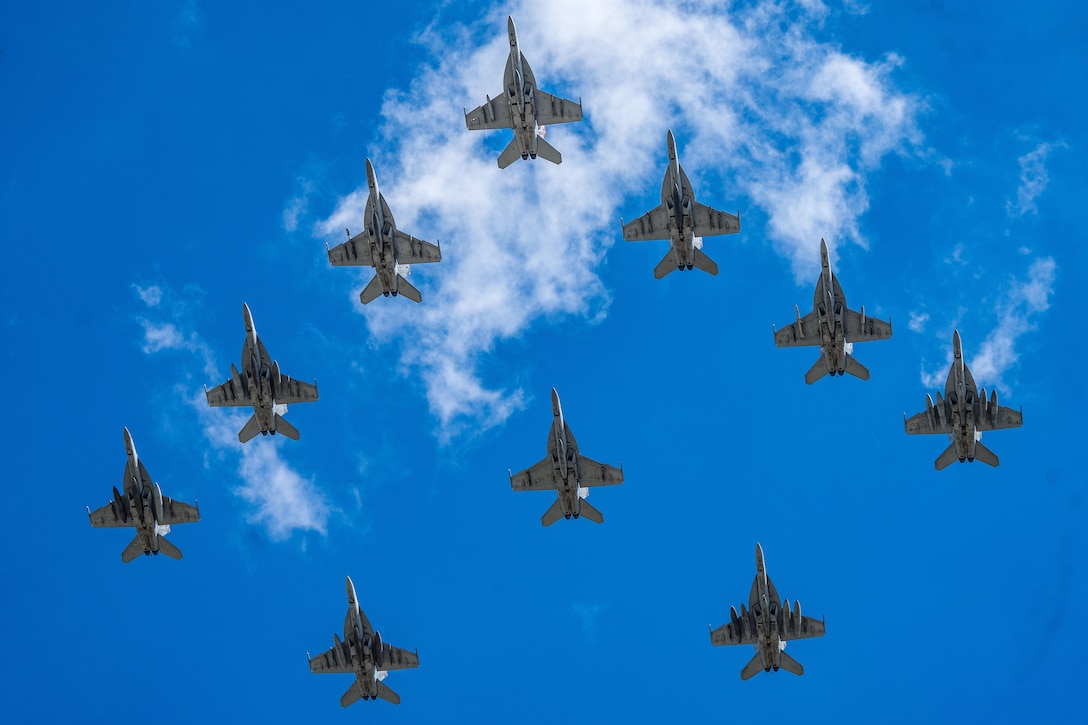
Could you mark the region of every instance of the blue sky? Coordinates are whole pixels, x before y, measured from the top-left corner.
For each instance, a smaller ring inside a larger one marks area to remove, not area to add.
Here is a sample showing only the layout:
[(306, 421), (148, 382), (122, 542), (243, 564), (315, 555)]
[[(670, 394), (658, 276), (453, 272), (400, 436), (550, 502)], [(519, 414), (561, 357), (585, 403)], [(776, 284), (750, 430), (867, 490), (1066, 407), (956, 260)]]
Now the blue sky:
[[(975, 4), (743, 3), (540, 0), (534, 3), (397, 3), (376, 12), (344, 2), (303, 10), (278, 4), (182, 2), (0, 7), (0, 219), (8, 262), (0, 266), (10, 515), (3, 530), (0, 707), (15, 722), (132, 720), (371, 718), (399, 722), (718, 721), (763, 716), (802, 722), (1033, 721), (1080, 714), (1088, 626), (1073, 606), (1088, 594), (1079, 412), (1085, 405), (1079, 292), (1087, 281), (1078, 210), (1085, 196), (1088, 60), (1075, 33), (1085, 12), (1056, 2)], [(542, 89), (583, 101), (586, 121), (548, 130), (565, 163), (494, 164), (509, 134), (466, 132), (461, 114), (501, 88), (509, 13)], [(1003, 465), (932, 468), (945, 440), (904, 435), (902, 424), (944, 380), (957, 327), (977, 382), (1024, 412), (1025, 428), (985, 435)], [(771, 330), (810, 304), (823, 236), (850, 305), (894, 322), (894, 338), (855, 349), (873, 379), (802, 380), (816, 353), (774, 348)], [(442, 245), (444, 262), (412, 270), (424, 303), (382, 298), (363, 309), (356, 300), (370, 273), (329, 268), (323, 249), (360, 225), (368, 155), (400, 228)], [(721, 274), (651, 274), (668, 243), (624, 244), (619, 224), (658, 204), (670, 127), (700, 202), (742, 213), (742, 233), (705, 240)], [(780, 594), (827, 621), (827, 637), (789, 646), (807, 672), (738, 679), (750, 648), (711, 648), (706, 631), (749, 595), (758, 540)], [(235, 441), (245, 416), (205, 407), (201, 386), (222, 383), (242, 349), (242, 301), (284, 373), (318, 382), (322, 399), (287, 413), (303, 439)], [(186, 558), (119, 561), (126, 534), (90, 529), (83, 506), (104, 504), (124, 467), (123, 425), (166, 495), (200, 503), (203, 520), (169, 534)], [(584, 454), (624, 467), (627, 483), (592, 493), (607, 521), (538, 524), (549, 497), (510, 491), (506, 475), (542, 458), (554, 385)], [(351, 678), (309, 675), (305, 660), (343, 630), (345, 574), (386, 641), (420, 652), (421, 668), (389, 675), (404, 704), (338, 704)]]

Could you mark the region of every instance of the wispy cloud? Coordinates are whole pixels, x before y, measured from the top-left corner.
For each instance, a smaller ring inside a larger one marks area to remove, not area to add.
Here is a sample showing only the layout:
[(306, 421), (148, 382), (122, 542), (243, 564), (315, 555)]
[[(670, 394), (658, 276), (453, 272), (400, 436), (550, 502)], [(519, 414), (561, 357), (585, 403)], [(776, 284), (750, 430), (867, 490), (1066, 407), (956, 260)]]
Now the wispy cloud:
[[(240, 456), (236, 474), (242, 482), (232, 491), (251, 506), (246, 520), (262, 527), (271, 539), (281, 541), (300, 531), (312, 531), (325, 535), (331, 510), (328, 500), (313, 481), (302, 476), (281, 457), (282, 440), (256, 440), (244, 445), (238, 442), (237, 433), (245, 424), (250, 414), (249, 410), (209, 409), (202, 390), (196, 393), (180, 385), (175, 391), (196, 414), (206, 439), (212, 447), (215, 455), (206, 457), (207, 466), (219, 461), (228, 465), (231, 456)], [(194, 331), (183, 331), (178, 320), (186, 315), (186, 304), (178, 301), (168, 288), (133, 286), (150, 311), (173, 318), (169, 320), (152, 320), (142, 316), (137, 318), (144, 331), (143, 350), (150, 355), (166, 350), (179, 350), (192, 353), (203, 362), (203, 375), (214, 380), (221, 376), (218, 363), (209, 345)], [(149, 289), (158, 290), (155, 295), (147, 295)]]
[(289, 233), (296, 231), (298, 227), (300, 219), (309, 212), (309, 201), (314, 189), (313, 181), (303, 178), (297, 179), (298, 192), (287, 202), (282, 215), (282, 221), (284, 230)]
[(923, 332), (930, 317), (928, 313), (916, 311), (911, 311), (908, 326), (911, 331), (918, 333)]
[(1049, 176), (1046, 166), (1046, 162), (1051, 152), (1056, 149), (1066, 148), (1066, 144), (1062, 142), (1056, 143), (1041, 143), (1032, 151), (1018, 158), (1020, 169), (1020, 181), (1015, 202), (1011, 201), (1007, 202), (1006, 209), (1009, 216), (1021, 216), (1037, 213), (1036, 199), (1044, 192), (1049, 182)]
[[(709, 0), (677, 6), (642, 0), (550, 0), (513, 5), (521, 46), (543, 90), (585, 101), (586, 122), (549, 128), (548, 140), (565, 155), (562, 167), (530, 160), (500, 172), (494, 161), (510, 132), (470, 133), (462, 125), (462, 105), (474, 106), (499, 91), (508, 47), (503, 16), (496, 11), (472, 29), (452, 24), (424, 31), (418, 42), (434, 54), (435, 64), (422, 67), (408, 91), (389, 90), (383, 105), (383, 126), (373, 155), (384, 193), (402, 228), (418, 236), (443, 238), (444, 262), (419, 270), (425, 301), (418, 307), (384, 299), (364, 309), (370, 331), (380, 341), (403, 340), (402, 362), (420, 375), (444, 436), (501, 423), (525, 401), (510, 379), (484, 382), (480, 361), (499, 341), (517, 337), (538, 320), (558, 321), (567, 316), (601, 319), (611, 299), (595, 272), (607, 249), (619, 238), (619, 215), (632, 218), (658, 202), (657, 188), (665, 168), (665, 131), (674, 128), (681, 157), (700, 201), (725, 209), (754, 205), (765, 210), (768, 238), (806, 280), (818, 258), (818, 238), (865, 245), (856, 220), (867, 210), (866, 177), (886, 155), (916, 144), (919, 101), (896, 90), (890, 76), (901, 61), (892, 54), (875, 63), (850, 56), (811, 33), (827, 12), (821, 3), (760, 3), (731, 15)], [(350, 192), (317, 230), (331, 241), (361, 223), (366, 187)], [(731, 243), (727, 237), (709, 241), (708, 254)]]

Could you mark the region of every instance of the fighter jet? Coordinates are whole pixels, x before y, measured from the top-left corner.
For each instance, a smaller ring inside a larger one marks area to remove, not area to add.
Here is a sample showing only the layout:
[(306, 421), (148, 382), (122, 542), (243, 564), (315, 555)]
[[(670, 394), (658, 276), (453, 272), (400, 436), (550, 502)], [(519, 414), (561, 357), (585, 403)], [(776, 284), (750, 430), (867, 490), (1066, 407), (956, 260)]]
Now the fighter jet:
[(821, 258), (822, 270), (815, 289), (813, 311), (802, 317), (795, 305), (796, 321), (780, 330), (774, 330), (775, 343), (777, 347), (821, 346), (821, 356), (805, 375), (806, 383), (811, 384), (829, 373), (841, 375), (848, 373), (863, 380), (869, 380), (870, 372), (852, 356), (853, 343), (886, 339), (892, 336), (891, 323), (867, 316), (863, 305), (859, 312), (848, 309), (841, 286), (831, 270), (826, 242), (821, 238)]
[(748, 610), (742, 603), (739, 614), (735, 607), (731, 607), (731, 621), (710, 632), (712, 645), (754, 645), (756, 654), (740, 673), (743, 680), (749, 679), (761, 670), (765, 671), (784, 669), (797, 675), (803, 675), (803, 666), (784, 651), (787, 641), (825, 635), (825, 622), (801, 615), (800, 603), (795, 601), (791, 611), (789, 601), (780, 601), (779, 594), (766, 572), (762, 548), (757, 542), (756, 555), (757, 572), (751, 590)]
[(381, 698), (396, 705), (400, 704), (400, 696), (382, 682), (389, 670), (419, 667), (418, 651), (414, 653), (383, 643), (379, 632), (374, 630), (358, 604), (355, 589), (351, 579), (347, 576), (346, 585), (348, 600), (348, 610), (344, 626), (344, 641), (334, 634), (334, 647), (314, 658), (308, 656), (311, 673), (328, 673), (355, 674), (356, 680), (341, 697), (341, 705), (346, 708), (360, 699), (369, 700)]
[(387, 297), (401, 295), (417, 303), (421, 302), (421, 294), (400, 272), (410, 270), (409, 265), (442, 261), (440, 247), (401, 232), (396, 227), (392, 213), (379, 189), (372, 163), (368, 157), (366, 164), (369, 195), (364, 212), (365, 225), (364, 231), (352, 237), (347, 229), (348, 240), (330, 250), (326, 244), (329, 261), (334, 266), (374, 266), (376, 274), (360, 294), (360, 302), (365, 305), (382, 295)]
[(993, 390), (988, 401), (985, 389), (977, 390), (975, 382), (963, 358), (960, 335), (956, 329), (953, 336), (953, 362), (946, 381), (945, 398), (938, 392), (935, 404), (930, 394), (926, 395), (926, 410), (915, 415), (908, 420), (904, 413), (904, 423), (907, 434), (948, 434), (952, 444), (935, 460), (935, 468), (941, 471), (957, 459), (961, 462), (979, 460), (993, 467), (999, 466), (999, 458), (979, 441), (983, 431), (1020, 427), (1022, 423), (1022, 412), (998, 405), (997, 391)]
[(263, 343), (257, 335), (249, 307), (244, 302), (243, 309), (246, 337), (242, 351), (242, 373), (231, 363), (231, 378), (224, 383), (210, 390), (204, 387), (209, 406), (252, 406), (255, 412), (238, 435), (239, 441), (245, 444), (259, 433), (263, 435), (280, 433), (293, 440), (299, 440), (299, 431), (281, 416), (287, 409), (287, 404), (318, 400), (316, 381), (311, 385), (281, 374), (278, 361), (272, 361)]
[(661, 195), (662, 203), (634, 221), (623, 225), (623, 237), (630, 242), (669, 239), (671, 248), (654, 270), (655, 278), (661, 279), (675, 269), (680, 270), (698, 268), (712, 275), (718, 274), (718, 267), (695, 243), (693, 238), (736, 233), (740, 231), (740, 216), (719, 211), (695, 201), (690, 182), (679, 162), (673, 134), (669, 129), (667, 136), (669, 162), (663, 181)]
[(141, 553), (147, 555), (163, 553), (170, 557), (179, 560), (183, 557), (181, 551), (164, 537), (171, 525), (200, 521), (199, 508), (162, 495), (159, 485), (152, 480), (143, 462), (139, 459), (130, 433), (126, 426), (123, 431), (127, 456), (127, 460), (123, 475), (122, 493), (114, 486), (112, 501), (92, 512), (87, 508), (92, 527), (135, 527), (136, 536), (123, 551), (121, 557), (124, 563), (130, 562)]
[(564, 419), (557, 390), (551, 390), (554, 421), (549, 432), (546, 457), (537, 464), (516, 474), (510, 474), (512, 490), (557, 490), (558, 498), (542, 517), (542, 525), (548, 527), (561, 517), (568, 519), (582, 516), (597, 523), (603, 523), (603, 514), (585, 500), (588, 496), (590, 487), (624, 483), (623, 470), (601, 463), (580, 455), (578, 445), (572, 432)]
[(513, 129), (514, 137), (498, 158), (498, 168), (506, 168), (519, 158), (524, 159), (541, 157), (556, 164), (562, 163), (561, 154), (544, 139), (546, 125), (578, 121), (583, 118), (581, 103), (560, 98), (539, 90), (529, 64), (519, 49), (516, 31), (512, 17), (507, 16), (510, 52), (504, 75), (504, 93), (494, 99), (487, 95), (487, 102), (465, 115), (466, 127), (471, 130)]

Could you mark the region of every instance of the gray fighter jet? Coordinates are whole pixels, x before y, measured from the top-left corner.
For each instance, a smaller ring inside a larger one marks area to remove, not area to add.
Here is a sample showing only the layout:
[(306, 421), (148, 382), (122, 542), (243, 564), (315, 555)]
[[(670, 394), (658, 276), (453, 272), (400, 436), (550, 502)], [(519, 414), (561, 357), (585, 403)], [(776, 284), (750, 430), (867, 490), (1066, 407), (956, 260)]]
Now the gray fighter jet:
[(243, 309), (246, 337), (242, 351), (242, 373), (231, 363), (231, 379), (209, 391), (205, 385), (206, 397), (209, 405), (215, 407), (230, 406), (235, 407), (252, 406), (255, 412), (238, 435), (239, 441), (245, 444), (259, 433), (263, 435), (280, 433), (294, 440), (300, 439), (299, 431), (282, 417), (290, 403), (310, 402), (318, 399), (316, 381), (311, 385), (281, 374), (278, 362), (271, 359), (263, 343), (257, 335), (250, 310), (244, 302)]
[(142, 553), (147, 555), (163, 553), (170, 557), (179, 560), (183, 557), (181, 551), (163, 536), (170, 531), (170, 525), (200, 521), (199, 508), (162, 495), (159, 485), (152, 480), (143, 462), (138, 456), (130, 433), (126, 426), (123, 431), (127, 456), (127, 460), (123, 475), (122, 493), (114, 486), (112, 501), (92, 512), (87, 508), (92, 527), (134, 527), (137, 534), (121, 554), (122, 561), (128, 563)]
[(347, 232), (348, 240), (330, 250), (326, 244), (329, 261), (334, 266), (374, 266), (376, 274), (360, 294), (360, 302), (365, 305), (380, 296), (403, 296), (416, 302), (421, 302), (421, 294), (400, 272), (409, 270), (409, 265), (442, 261), (440, 247), (401, 232), (396, 227), (392, 213), (379, 189), (372, 163), (368, 157), (366, 164), (369, 195), (364, 212), (365, 230), (353, 237)]
[(679, 163), (673, 133), (669, 130), (667, 136), (669, 162), (662, 185), (661, 204), (632, 222), (623, 224), (623, 236), (627, 242), (669, 239), (671, 248), (654, 270), (655, 278), (661, 279), (675, 269), (680, 270), (698, 268), (712, 275), (718, 274), (718, 266), (695, 245), (694, 238), (735, 233), (740, 231), (740, 216), (719, 211), (695, 201), (690, 181)]
[(797, 675), (803, 675), (803, 666), (784, 651), (787, 641), (825, 635), (825, 622), (801, 615), (800, 603), (795, 601), (791, 611), (789, 601), (781, 601), (774, 585), (766, 572), (762, 548), (757, 542), (756, 555), (757, 573), (751, 589), (748, 610), (742, 603), (739, 614), (735, 607), (731, 607), (731, 621), (710, 632), (712, 645), (754, 645), (757, 653), (741, 672), (741, 679), (747, 680), (759, 672), (784, 669)]
[(578, 121), (583, 118), (581, 103), (560, 98), (539, 90), (530, 66), (519, 49), (516, 31), (512, 17), (507, 16), (510, 52), (504, 75), (504, 93), (494, 99), (488, 96), (486, 103), (465, 114), (466, 127), (471, 130), (513, 129), (514, 137), (498, 158), (498, 168), (505, 168), (517, 160), (541, 157), (556, 164), (562, 163), (561, 154), (544, 139), (546, 125)]
[(311, 673), (328, 673), (355, 674), (356, 680), (341, 697), (341, 705), (346, 708), (360, 699), (369, 700), (381, 698), (396, 705), (400, 704), (400, 696), (382, 682), (389, 670), (419, 667), (418, 652), (413, 653), (384, 643), (379, 632), (374, 630), (358, 604), (355, 589), (351, 579), (347, 576), (346, 585), (348, 600), (348, 609), (344, 626), (344, 641), (334, 634), (334, 647), (316, 657), (308, 657)]
[(806, 383), (811, 384), (829, 373), (841, 375), (848, 373), (863, 380), (869, 380), (870, 372), (852, 356), (853, 343), (887, 339), (893, 335), (891, 323), (867, 316), (863, 305), (859, 311), (849, 310), (841, 286), (831, 270), (826, 242), (821, 238), (821, 258), (822, 270), (815, 289), (813, 311), (803, 317), (795, 305), (796, 321), (780, 330), (774, 330), (775, 345), (779, 347), (821, 346), (821, 356), (805, 375)]
[(555, 490), (558, 494), (557, 499), (542, 517), (542, 525), (548, 527), (561, 517), (569, 519), (582, 516), (597, 523), (603, 523), (603, 514), (585, 500), (588, 496), (590, 487), (624, 483), (623, 471), (612, 466), (600, 463), (581, 455), (573, 433), (565, 422), (557, 391), (552, 388), (553, 423), (550, 429), (547, 444), (547, 456), (537, 464), (516, 474), (510, 474), (512, 490)]
[(935, 404), (930, 394), (926, 395), (926, 410), (908, 419), (904, 416), (906, 434), (948, 434), (952, 444), (935, 460), (935, 468), (941, 471), (957, 459), (961, 462), (979, 460), (993, 467), (999, 466), (999, 458), (979, 441), (983, 431), (1020, 427), (1022, 423), (1022, 412), (999, 405), (996, 390), (987, 398), (985, 389), (977, 390), (975, 382), (963, 358), (960, 336), (957, 329), (953, 336), (953, 362), (947, 378), (944, 400), (938, 391)]

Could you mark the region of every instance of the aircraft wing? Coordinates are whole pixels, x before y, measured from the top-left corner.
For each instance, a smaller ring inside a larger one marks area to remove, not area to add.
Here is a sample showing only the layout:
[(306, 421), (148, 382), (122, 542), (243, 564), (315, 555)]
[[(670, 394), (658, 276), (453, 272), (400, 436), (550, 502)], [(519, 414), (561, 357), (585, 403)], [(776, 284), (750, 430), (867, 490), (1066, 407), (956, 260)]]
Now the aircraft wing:
[(200, 521), (199, 509), (192, 505), (163, 496), (162, 498), (164, 518), (157, 523), (163, 524), (179, 524)]
[(313, 657), (309, 661), (311, 673), (354, 673), (355, 671), (351, 663), (350, 653), (346, 643), (339, 643), (339, 647), (335, 645), (325, 652)]
[(579, 454), (579, 471), (581, 475), (579, 486), (587, 487), (620, 484), (624, 482), (622, 470), (607, 464), (603, 464)]
[(206, 396), (208, 404), (213, 407), (232, 406), (251, 406), (252, 402), (246, 394), (240, 389), (235, 388), (233, 379), (228, 379), (225, 383), (206, 391)]
[(288, 404), (314, 401), (318, 399), (318, 390), (316, 385), (297, 380), (285, 375), (281, 375), (280, 385), (276, 395), (275, 402), (279, 404)]
[(398, 264), (416, 264), (436, 262), (441, 261), (441, 253), (439, 247), (426, 241), (417, 239), (398, 230), (395, 234), (394, 243), (394, 250), (396, 258)]
[(994, 430), (1021, 427), (1023, 422), (1021, 411), (1002, 406), (998, 406), (996, 419), (992, 421), (987, 413), (977, 416), (976, 425), (979, 430)]
[(510, 103), (505, 97), (505, 93), (500, 93), (498, 97), (489, 99), (487, 103), (483, 104), (465, 115), (466, 125), (469, 130), (477, 130), (510, 128), (514, 127)]
[(550, 457), (546, 457), (531, 467), (511, 476), (510, 481), (513, 490), (556, 490), (554, 476), (554, 465)]
[(887, 339), (892, 336), (892, 328), (890, 323), (866, 315), (863, 322), (861, 314), (856, 311), (847, 309), (845, 323), (845, 335), (847, 340), (856, 342)]
[(90, 513), (90, 522), (92, 526), (97, 528), (104, 527), (130, 527), (134, 525), (131, 519), (127, 522), (122, 521), (120, 517), (115, 514), (112, 502), (97, 509)]
[(819, 328), (819, 318), (814, 310), (800, 319), (775, 331), (775, 343), (777, 347), (818, 346), (822, 344), (822, 338)]
[(419, 662), (417, 653), (409, 651), (383, 643), (382, 650), (382, 664), (378, 669), (388, 671), (409, 668), (415, 668), (419, 666)]
[(623, 235), (625, 240), (633, 242), (637, 241), (658, 240), (669, 239), (670, 235), (669, 222), (669, 214), (663, 203), (645, 214), (623, 226)]
[[(923, 411), (905, 421), (905, 425), (906, 433), (911, 435), (918, 434), (937, 434), (941, 433), (948, 434), (953, 430), (950, 421), (936, 419), (936, 415), (932, 414), (927, 411)], [(938, 409), (934, 407), (934, 412)]]
[(582, 120), (583, 116), (581, 104), (535, 89), (533, 93), (534, 105), (537, 123), (541, 125), (547, 125), (571, 122)]
[(788, 610), (782, 612), (784, 621), (780, 629), (780, 637), (785, 641), (824, 636), (825, 632), (825, 625), (823, 621), (807, 616), (794, 616), (793, 611), (787, 614)]
[(374, 266), (369, 240), (364, 231), (345, 242), (334, 247), (327, 252), (330, 264), (334, 266)]
[(750, 612), (745, 612), (742, 618), (738, 618), (738, 623), (747, 619), (747, 626), (741, 627), (735, 627), (731, 621), (710, 632), (711, 644), (716, 646), (727, 645), (757, 644), (755, 621)]
[(716, 210), (710, 207), (693, 201), (692, 208), (694, 235), (700, 237), (736, 233), (740, 231), (740, 221), (739, 216)]

